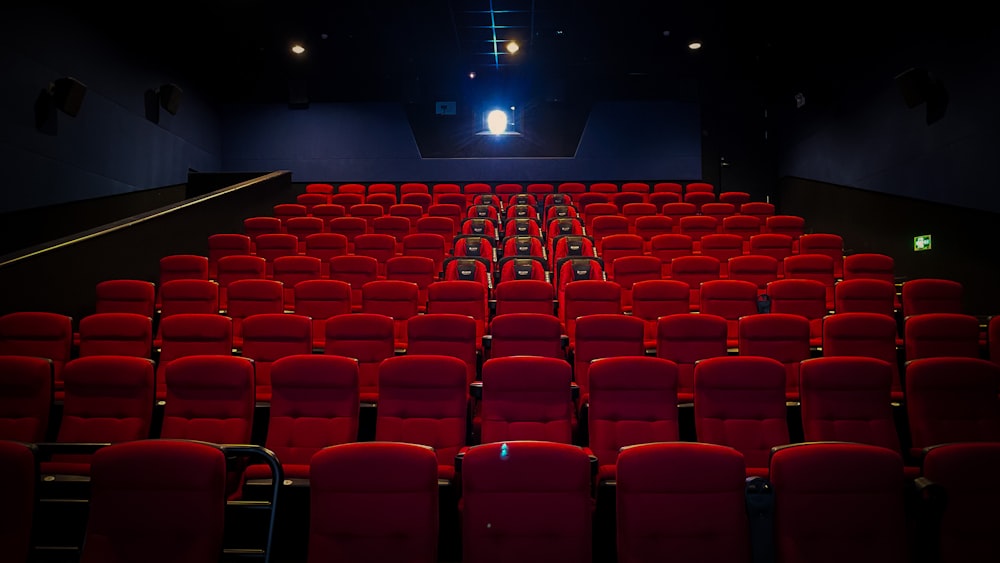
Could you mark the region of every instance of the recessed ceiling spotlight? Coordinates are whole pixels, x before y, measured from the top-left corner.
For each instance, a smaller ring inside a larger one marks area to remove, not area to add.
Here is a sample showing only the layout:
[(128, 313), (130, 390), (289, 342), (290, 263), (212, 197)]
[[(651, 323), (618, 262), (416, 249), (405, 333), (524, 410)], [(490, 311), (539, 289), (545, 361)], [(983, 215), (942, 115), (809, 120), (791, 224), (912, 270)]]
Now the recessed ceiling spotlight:
[(297, 55), (302, 55), (305, 51), (305, 47), (300, 44), (296, 43), (291, 46), (291, 52)]
[(688, 45), (689, 50), (698, 50), (702, 48), (702, 43), (697, 40), (693, 40), (695, 41), (691, 41)]
[(512, 40), (513, 41), (509, 41), (506, 45), (506, 49), (510, 54), (514, 54), (518, 52), (519, 50), (519, 46), (517, 42)]
[(468, 73), (469, 80), (470, 79), (475, 79), (476, 77), (477, 76), (475, 71), (472, 71)]

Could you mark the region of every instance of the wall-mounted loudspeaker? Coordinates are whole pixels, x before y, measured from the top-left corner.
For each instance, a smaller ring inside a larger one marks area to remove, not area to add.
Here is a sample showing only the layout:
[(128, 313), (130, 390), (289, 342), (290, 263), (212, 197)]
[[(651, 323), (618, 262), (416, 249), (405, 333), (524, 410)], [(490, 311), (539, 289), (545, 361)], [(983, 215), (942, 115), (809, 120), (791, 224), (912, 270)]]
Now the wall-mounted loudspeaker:
[(931, 79), (927, 70), (916, 68), (910, 68), (899, 74), (895, 78), (896, 83), (907, 107), (912, 109), (923, 103), (927, 100), (927, 95), (931, 86)]
[(55, 80), (50, 87), (50, 91), (52, 98), (52, 102), (55, 108), (73, 117), (77, 116), (82, 104), (83, 99), (87, 91), (87, 87), (76, 79), (70, 77), (66, 77)]
[(182, 89), (174, 83), (169, 83), (161, 86), (159, 90), (159, 99), (161, 107), (174, 116), (179, 109), (182, 93)]
[(929, 125), (939, 120), (944, 116), (949, 100), (948, 92), (942, 80), (933, 78), (926, 69), (916, 68), (910, 68), (896, 76), (895, 80), (906, 105), (911, 109), (926, 103), (926, 121)]

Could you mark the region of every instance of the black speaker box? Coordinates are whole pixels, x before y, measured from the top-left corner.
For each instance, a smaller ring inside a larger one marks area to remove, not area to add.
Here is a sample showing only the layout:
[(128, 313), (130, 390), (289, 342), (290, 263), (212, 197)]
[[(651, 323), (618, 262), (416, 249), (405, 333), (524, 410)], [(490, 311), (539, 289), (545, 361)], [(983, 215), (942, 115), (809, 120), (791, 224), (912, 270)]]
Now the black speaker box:
[(159, 90), (160, 106), (172, 115), (175, 115), (179, 109), (182, 93), (182, 89), (175, 84), (171, 83), (162, 85)]
[(69, 77), (57, 79), (53, 82), (50, 90), (52, 95), (52, 100), (54, 107), (73, 117), (77, 116), (82, 104), (83, 99), (87, 91), (87, 87), (76, 79)]
[(900, 92), (908, 108), (913, 108), (923, 103), (927, 100), (929, 92), (931, 88), (931, 80), (928, 71), (924, 69), (915, 68), (911, 68), (896, 76), (895, 79)]

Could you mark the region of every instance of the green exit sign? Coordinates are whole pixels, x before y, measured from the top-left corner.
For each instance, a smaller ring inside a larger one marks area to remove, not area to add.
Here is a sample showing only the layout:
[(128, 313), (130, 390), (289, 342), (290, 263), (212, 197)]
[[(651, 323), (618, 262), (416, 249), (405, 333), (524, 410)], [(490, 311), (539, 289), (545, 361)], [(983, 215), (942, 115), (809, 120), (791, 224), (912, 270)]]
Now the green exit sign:
[(921, 235), (913, 238), (913, 251), (924, 251), (932, 249), (932, 239), (931, 235)]

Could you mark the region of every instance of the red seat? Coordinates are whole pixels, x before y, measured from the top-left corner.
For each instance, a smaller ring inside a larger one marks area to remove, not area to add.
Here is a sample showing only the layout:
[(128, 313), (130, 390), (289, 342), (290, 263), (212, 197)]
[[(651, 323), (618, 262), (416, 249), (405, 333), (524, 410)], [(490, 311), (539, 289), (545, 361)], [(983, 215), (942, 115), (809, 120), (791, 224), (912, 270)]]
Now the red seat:
[(499, 442), (514, 440), (543, 440), (568, 444), (573, 443), (573, 424), (572, 367), (566, 360), (539, 356), (509, 356), (489, 359), (482, 365), (482, 386), (480, 443)]
[(745, 356), (760, 356), (772, 358), (782, 363), (786, 371), (785, 395), (787, 401), (795, 402), (799, 400), (800, 394), (799, 387), (801, 362), (812, 357), (809, 341), (809, 321), (802, 316), (782, 313), (771, 313), (747, 316), (738, 320), (739, 341), (738, 346), (738, 354)]
[[(217, 562), (224, 546), (226, 502), (227, 455), (217, 445), (184, 439), (176, 440), (144, 440), (114, 444), (102, 448), (93, 455), (88, 517), (80, 557), (81, 563), (104, 563), (110, 561), (125, 561), (210, 563)], [(186, 541), (172, 541), (183, 536)]]
[(33, 549), (34, 520), (36, 511), (38, 481), (37, 452), (35, 446), (17, 441), (2, 440), (0, 444), (0, 481), (4, 498), (8, 507), (0, 518), (0, 552), (12, 562), (28, 562)]
[(674, 259), (683, 256), (694, 255), (694, 248), (693, 241), (689, 235), (684, 235), (676, 233), (662, 233), (652, 236), (649, 242), (649, 254), (660, 259), (661, 263), (661, 277), (669, 279), (672, 275), (672, 264)]
[(73, 335), (72, 317), (66, 315), (44, 311), (15, 311), (0, 316), (0, 355), (34, 356), (51, 360), (53, 375), (53, 387), (56, 399), (62, 399), (62, 377), (63, 367), (72, 358)]
[[(358, 362), (348, 357), (310, 353), (285, 356), (275, 359), (271, 366), (271, 391), (265, 446), (279, 458), (285, 479), (305, 480), (309, 478), (310, 460), (315, 453), (328, 446), (357, 441), (359, 424)], [(269, 468), (254, 465), (247, 469), (247, 479), (268, 478)]]
[(579, 389), (577, 401), (578, 409), (583, 409), (588, 405), (590, 390), (589, 370), (593, 362), (601, 358), (630, 356), (639, 357), (645, 356), (644, 323), (641, 319), (618, 313), (596, 313), (576, 317), (574, 338), (572, 342), (573, 378)]
[[(500, 560), (525, 560), (527, 553), (533, 561), (591, 562), (592, 558), (594, 500), (591, 492), (592, 482), (591, 463), (588, 454), (578, 446), (541, 441), (516, 441), (505, 443), (485, 443), (469, 448), (462, 462), (461, 541), (463, 563), (476, 563)], [(505, 530), (501, 535), (495, 530)]]
[(509, 312), (496, 315), (491, 322), (486, 359), (520, 355), (540, 356), (566, 359), (566, 347), (568, 342), (562, 325), (554, 315), (534, 312)]
[(341, 444), (327, 447), (316, 453), (310, 464), (309, 517), (312, 524), (308, 534), (308, 556), (310, 561), (411, 561), (415, 563), (434, 563), (438, 560), (439, 494), (434, 451), (428, 447), (410, 443), (378, 441)]
[(466, 315), (472, 317), (476, 322), (476, 339), (480, 350), (482, 345), (482, 338), (485, 334), (489, 318), (489, 295), (487, 286), (477, 281), (459, 280), (442, 280), (431, 284), (428, 288), (428, 297), (426, 313), (449, 313)]
[(390, 358), (381, 363), (379, 371), (379, 402), (375, 426), (375, 440), (416, 443), (431, 447), (436, 455), (436, 478), (449, 482), (455, 478), (455, 458), (466, 446), (467, 422), (469, 403), (469, 384), (467, 380), (465, 363), (454, 356), (433, 354), (407, 355)]
[(678, 403), (689, 403), (694, 400), (695, 377), (694, 372), (696, 364), (705, 359), (728, 355), (726, 338), (727, 324), (725, 319), (716, 315), (683, 313), (663, 316), (658, 319), (655, 356), (673, 361), (678, 365)]
[(405, 353), (409, 356), (436, 355), (450, 356), (461, 360), (466, 367), (467, 385), (478, 379), (479, 350), (481, 343), (477, 341), (477, 323), (472, 317), (455, 313), (433, 313), (420, 315), (410, 318), (408, 325), (408, 341)]
[(643, 320), (645, 324), (645, 341), (647, 350), (655, 350), (657, 335), (657, 324), (659, 317), (673, 314), (689, 312), (689, 290), (687, 284), (676, 280), (662, 279), (652, 279), (634, 282), (632, 289), (632, 300), (631, 315)]
[[(218, 283), (207, 280), (195, 280), (184, 279), (169, 281), (161, 287), (162, 303), (153, 343), (154, 349), (162, 346), (164, 321), (169, 317), (176, 314), (218, 314), (220, 310), (220, 295), (221, 289)], [(242, 259), (233, 257), (224, 261)]]
[(348, 244), (348, 253), (354, 253), (354, 241), (357, 236), (363, 234), (370, 232), (368, 222), (360, 217), (350, 216), (332, 218), (328, 223), (327, 228), (328, 232), (342, 234), (347, 238)]
[(622, 303), (622, 312), (631, 313), (633, 304), (633, 289), (635, 284), (641, 281), (661, 279), (662, 263), (657, 257), (646, 254), (622, 256), (616, 259), (615, 264), (616, 271), (614, 280), (621, 287)]
[(248, 358), (230, 355), (194, 355), (175, 359), (166, 366), (166, 396), (160, 438), (197, 440), (218, 444), (252, 444), (253, 415), (255, 406), (254, 387), (254, 363)]
[(378, 400), (378, 369), (382, 361), (395, 355), (394, 327), (392, 318), (384, 315), (369, 313), (354, 313), (347, 315), (339, 315), (326, 319), (324, 353), (328, 355), (344, 356), (357, 360), (359, 368), (359, 384), (360, 399), (362, 403), (375, 404)]
[(513, 279), (499, 282), (494, 288), (494, 318), (502, 314), (520, 312), (532, 312), (555, 316), (555, 306), (556, 302), (554, 286), (550, 282), (533, 279)]
[[(874, 358), (849, 356), (811, 358), (803, 362), (801, 368), (801, 413), (804, 440), (809, 442), (832, 441), (863, 443), (883, 447), (903, 455), (892, 409), (890, 395), (894, 373), (890, 363)], [(910, 472), (911, 479), (918, 476), (919, 470), (915, 465)]]
[(912, 560), (907, 532), (905, 488), (899, 484), (903, 479), (903, 462), (899, 454), (887, 448), (865, 444), (833, 442), (795, 444), (777, 449), (771, 456), (770, 473), (774, 502), (774, 547), (777, 560), (789, 563), (830, 563), (843, 561), (890, 562), (900, 563)]
[(711, 314), (725, 318), (727, 322), (727, 347), (737, 349), (740, 340), (739, 329), (739, 323), (751, 316), (758, 314), (757, 298), (758, 294), (757, 287), (751, 282), (741, 280), (717, 279), (702, 282), (700, 290), (700, 302), (699, 309), (700, 313)]
[(829, 315), (823, 321), (822, 353), (824, 357), (843, 356), (856, 356), (876, 358), (889, 364), (892, 372), (891, 385), (892, 401), (902, 401), (904, 397), (900, 374), (899, 349), (896, 340), (896, 320), (877, 313), (865, 312), (846, 312)]
[(902, 284), (901, 296), (902, 300), (902, 314), (906, 317), (928, 313), (964, 313), (963, 300), (963, 285), (959, 282), (954, 280), (938, 278), (917, 278), (908, 280)]
[(378, 279), (378, 260), (371, 256), (349, 254), (341, 256), (336, 256), (329, 259), (329, 279), (347, 282), (352, 287), (352, 311), (360, 312), (362, 304), (362, 289), (365, 284)]
[(394, 236), (386, 233), (377, 233), (372, 232), (359, 235), (354, 239), (354, 254), (358, 256), (370, 256), (377, 261), (376, 275), (383, 280), (385, 276), (385, 264), (391, 258), (397, 255), (396, 248), (397, 244)]
[(285, 223), (285, 232), (295, 236), (298, 241), (298, 246), (297, 251), (302, 254), (305, 249), (305, 243), (306, 239), (310, 234), (326, 232), (326, 224), (322, 218), (313, 216), (306, 216), (302, 217), (293, 217), (288, 219)]
[(132, 313), (93, 313), (81, 319), (79, 327), (80, 342), (77, 351), (77, 357), (101, 355), (111, 355), (134, 356), (148, 359), (152, 358), (153, 329), (151, 318), (140, 314)]
[(727, 233), (711, 233), (703, 236), (700, 242), (700, 253), (703, 255), (714, 256), (720, 261), (720, 277), (724, 278), (728, 277), (728, 265), (731, 258), (743, 256), (743, 241), (738, 235)]
[(784, 364), (772, 358), (751, 356), (721, 356), (700, 360), (694, 366), (694, 413), (697, 441), (734, 447), (744, 455), (748, 476), (768, 477), (768, 464), (771, 448), (790, 443), (785, 397), (786, 377)]
[(952, 442), (1000, 442), (1000, 366), (984, 359), (955, 357), (929, 357), (907, 361), (905, 373), (905, 404), (911, 439), (910, 455), (919, 460), (927, 447)]
[(45, 442), (48, 434), (51, 408), (53, 401), (53, 362), (47, 358), (9, 354), (2, 354), (0, 358), (0, 440), (30, 443)]
[(618, 461), (616, 496), (617, 561), (654, 561), (669, 557), (681, 561), (723, 561), (735, 563), (750, 563), (752, 553), (747, 510), (744, 457), (734, 449), (713, 444), (652, 440), (622, 448)]
[(821, 281), (805, 278), (784, 278), (769, 283), (767, 289), (772, 313), (785, 313), (801, 315), (810, 321), (810, 346), (817, 347), (822, 346), (823, 332), (823, 319), (830, 311), (826, 300), (827, 288)]
[(831, 311), (835, 309), (834, 290), (836, 282), (834, 260), (830, 256), (823, 254), (797, 254), (783, 258), (782, 269), (784, 279), (811, 279), (821, 282), (825, 289), (826, 308)]
[(321, 275), (325, 277), (329, 276), (329, 259), (335, 256), (340, 256), (348, 254), (350, 245), (347, 237), (344, 233), (325, 232), (310, 235), (306, 237), (305, 246), (303, 253), (304, 255), (318, 257), (321, 261)]
[(284, 256), (276, 258), (273, 264), (272, 279), (283, 284), (283, 305), (286, 310), (293, 311), (295, 304), (295, 286), (302, 281), (320, 279), (324, 278), (322, 271), (323, 261), (318, 257), (302, 255)]
[(172, 362), (184, 357), (213, 355), (228, 356), (233, 354), (233, 322), (230, 317), (214, 313), (182, 313), (163, 318), (160, 323), (162, 342), (156, 365), (156, 400), (164, 400), (167, 396), (167, 387), (168, 367)]
[(235, 281), (229, 285), (226, 314), (232, 321), (232, 345), (234, 350), (241, 351), (243, 342), (242, 326), (245, 319), (253, 315), (266, 313), (273, 314), (280, 314), (284, 312), (285, 306), (285, 301), (283, 284), (279, 281), (271, 279), (247, 279)]
[[(254, 255), (231, 255), (220, 259), (217, 266), (217, 274), (215, 280), (218, 285), (215, 291), (217, 304), (213, 307), (217, 310), (225, 311), (228, 307), (228, 288), (231, 283), (240, 279), (267, 279), (267, 263), (263, 257)], [(188, 288), (197, 287), (189, 283)], [(210, 293), (207, 288), (206, 294)]]
[(700, 254), (681, 255), (672, 259), (670, 265), (670, 278), (687, 283), (689, 287), (690, 308), (691, 312), (697, 312), (701, 304), (700, 292), (702, 283), (720, 279), (721, 271), (721, 264), (717, 258)]
[(95, 296), (94, 313), (122, 312), (140, 314), (152, 318), (156, 315), (156, 287), (154, 283), (147, 280), (129, 279), (109, 279), (98, 282), (95, 287)]
[(305, 280), (296, 285), (295, 302), (294, 310), (297, 314), (306, 316), (311, 319), (314, 350), (321, 350), (325, 342), (325, 325), (328, 318), (338, 315), (352, 313), (352, 290), (349, 283), (341, 280), (320, 279), (318, 280)]
[(939, 550), (941, 561), (951, 562), (972, 561), (993, 561), (1000, 557), (1000, 542), (991, 525), (999, 517), (1000, 493), (996, 485), (996, 471), (1000, 464), (1000, 443), (956, 443), (938, 445), (928, 449), (923, 461), (923, 477), (944, 492), (945, 504), (938, 523), (930, 532), (933, 543)]
[(597, 484), (601, 485), (616, 478), (616, 466), (621, 449), (637, 444), (656, 442), (671, 442), (679, 440), (679, 421), (676, 392), (677, 366), (668, 360), (647, 356), (626, 355), (606, 357), (594, 361), (589, 370), (589, 406), (587, 412), (588, 449), (598, 460)]
[[(110, 355), (101, 355), (74, 359), (67, 363), (65, 371), (65, 393), (56, 443), (114, 443), (146, 439), (150, 437), (154, 400), (154, 368), (152, 360), (147, 358)], [(43, 475), (89, 475), (91, 454), (55, 453), (41, 463), (40, 470)]]
[(248, 316), (243, 321), (243, 337), (241, 355), (254, 360), (255, 376), (255, 397), (258, 402), (270, 402), (272, 394), (272, 369), (275, 362), (284, 357), (301, 354), (311, 354), (313, 350), (312, 319), (300, 314), (274, 313), (262, 313)]
[(946, 356), (959, 357), (978, 358), (982, 356), (980, 349), (980, 326), (978, 318), (972, 315), (956, 313), (927, 313), (906, 317), (903, 332), (905, 358), (909, 361), (921, 358)]
[(252, 254), (252, 241), (248, 235), (241, 233), (216, 233), (209, 236), (207, 240), (208, 244), (209, 273), (208, 274), (210, 279), (216, 279), (217, 275), (217, 268), (218, 260), (224, 256), (237, 255), (248, 255)]
[(419, 304), (418, 299), (419, 289), (416, 283), (402, 280), (382, 280), (369, 281), (362, 286), (362, 299), (361, 312), (366, 313), (385, 315), (393, 319), (394, 330), (395, 348), (399, 350), (407, 350), (407, 327), (410, 319), (417, 316), (419, 312)]

